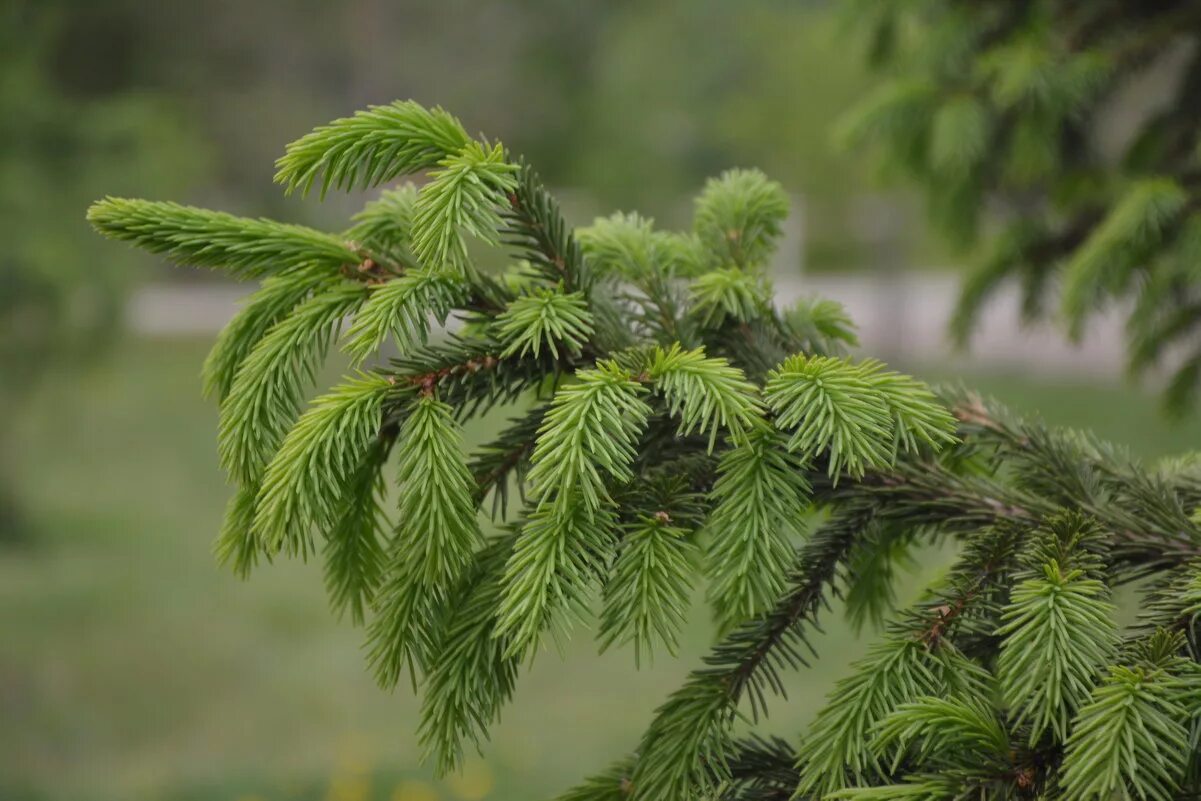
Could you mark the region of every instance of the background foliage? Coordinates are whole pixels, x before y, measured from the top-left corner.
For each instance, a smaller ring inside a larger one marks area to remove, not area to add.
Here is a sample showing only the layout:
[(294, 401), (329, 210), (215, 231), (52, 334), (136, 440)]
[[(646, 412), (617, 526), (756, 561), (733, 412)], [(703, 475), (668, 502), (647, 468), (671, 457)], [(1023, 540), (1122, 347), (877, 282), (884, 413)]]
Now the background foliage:
[[(199, 139), (187, 129), (169, 97), (124, 86), (84, 87), (56, 71), (69, 50), (69, 3), (8, 2), (0, 10), (0, 204), (0, 236), (6, 244), (0, 259), (0, 441), (11, 438), (19, 407), (40, 374), (57, 363), (81, 360), (100, 351), (117, 329), (125, 292), (135, 275), (129, 259), (111, 251), (96, 253), (90, 244), (86, 227), (78, 222), (78, 208), (104, 187), (146, 185), (156, 191), (181, 191), (204, 169), (204, 149)], [(27, 535), (16, 500), (10, 497), (12, 455), (0, 453), (0, 541)]]
[(1196, 185), (1199, 128), (1196, 105), (1201, 69), (1198, 48), (1201, 14), (1193, 2), (1138, 4), (1103, 2), (962, 3), (951, 0), (917, 0), (891, 4), (849, 3), (847, 11), (869, 38), (871, 58), (890, 75), (843, 120), (842, 137), (849, 143), (880, 142), (886, 169), (915, 183), (925, 194), (931, 219), (963, 250), (977, 253), (977, 265), (965, 282), (952, 330), (957, 338), (967, 340), (983, 303), (1008, 279), (1020, 281), (1026, 318), (1054, 313), (1074, 340), (1084, 338), (1089, 317), (1120, 301), (1127, 321), (1128, 371), (1139, 376), (1165, 364), (1173, 374), (1165, 395), (1167, 406), (1178, 414), (1193, 410), (1201, 380), (1201, 353), (1197, 341), (1198, 307)]

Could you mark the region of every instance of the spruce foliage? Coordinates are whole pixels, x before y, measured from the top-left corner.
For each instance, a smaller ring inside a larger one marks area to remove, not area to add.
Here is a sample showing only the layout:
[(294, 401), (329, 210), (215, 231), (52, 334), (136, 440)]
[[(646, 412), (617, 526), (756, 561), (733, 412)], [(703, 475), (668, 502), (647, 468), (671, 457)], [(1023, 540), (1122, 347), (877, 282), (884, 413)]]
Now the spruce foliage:
[(838, 137), (849, 146), (876, 145), (888, 174), (915, 182), (926, 195), (931, 218), (952, 243), (974, 255), (976, 263), (964, 285), (952, 327), (953, 336), (966, 343), (983, 302), (1008, 278), (1020, 286), (1027, 318), (1054, 311), (1074, 341), (1084, 338), (1089, 316), (1116, 301), (1126, 301), (1129, 372), (1139, 375), (1161, 364), (1174, 373), (1164, 399), (1173, 412), (1193, 408), (1201, 385), (1199, 319), (1197, 142), (1201, 127), (1194, 108), (1201, 81), (1201, 7), (1187, 0), (1141, 3), (1115, 2), (908, 0), (893, 3), (853, 0), (847, 4), (848, 20), (867, 34), (871, 62), (889, 77), (842, 120)]
[[(295, 190), (375, 185), (417, 171), (437, 173), (420, 188), (390, 189), (358, 215), (343, 238), (157, 203), (103, 199), (89, 215), (101, 233), (263, 284), (219, 340), (206, 368), (206, 385), (221, 405), (221, 459), (237, 488), (217, 543), (217, 555), (243, 574), (281, 554), (322, 558), (332, 605), (366, 628), (370, 664), (385, 688), (407, 679), (424, 698), (418, 732), (438, 771), (453, 770), (469, 747), (480, 747), (544, 643), (588, 626), (597, 612), (599, 648), (631, 647), (635, 661), (674, 651), (691, 603), (703, 596), (722, 631), (711, 652), (657, 710), (635, 750), (562, 797), (575, 801), (689, 799), (1185, 799), (1201, 791), (1198, 751), (1201, 475), (1192, 459), (1144, 467), (1105, 443), (1019, 419), (968, 391), (935, 392), (917, 379), (844, 354), (855, 330), (837, 304), (814, 298), (779, 312), (765, 270), (784, 210), (781, 189), (756, 171), (731, 172), (704, 187), (691, 231), (664, 233), (637, 215), (616, 215), (575, 233), (531, 168), (497, 145), (468, 139), (448, 113), (401, 102), (331, 123), (290, 146), (280, 164), (279, 182)], [(736, 737), (737, 721), (758, 722), (784, 690), (783, 673), (807, 666), (817, 656), (809, 637), (839, 598), (854, 622), (882, 622), (880, 639), (796, 741)], [(890, 576), (915, 545), (953, 544), (956, 562), (911, 609), (893, 609)], [(518, 408), (494, 440), (466, 454), (460, 424), (502, 405)], [(302, 408), (326, 351), (337, 346), (360, 370)], [(472, 265), (467, 236), (509, 251), (514, 266), (499, 278)], [(1118, 628), (1113, 589), (1133, 583), (1147, 598), (1138, 626)], [(938, 160), (945, 170), (976, 157), (972, 149), (948, 149)], [(968, 129), (977, 111), (959, 109), (942, 124)], [(453, 315), (462, 322), (454, 333), (433, 330)]]

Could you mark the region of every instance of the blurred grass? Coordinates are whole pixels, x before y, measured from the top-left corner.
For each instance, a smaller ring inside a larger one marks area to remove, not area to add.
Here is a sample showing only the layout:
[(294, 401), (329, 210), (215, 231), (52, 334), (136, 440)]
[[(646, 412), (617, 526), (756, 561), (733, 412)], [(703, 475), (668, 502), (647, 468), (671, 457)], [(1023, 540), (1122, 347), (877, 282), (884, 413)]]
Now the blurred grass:
[[(440, 781), (420, 764), (414, 733), (417, 705), (407, 688), (382, 694), (364, 671), (360, 632), (329, 615), (317, 565), (276, 564), (243, 583), (215, 566), (209, 550), (228, 493), (215, 458), (215, 408), (199, 396), (198, 372), (207, 341), (128, 341), (98, 370), (55, 376), (42, 387), (16, 442), (25, 492), (38, 530), (36, 543), (0, 554), (0, 799), (328, 799), (342, 801), (547, 797), (630, 750), (654, 708), (698, 661), (710, 637), (703, 612), (696, 615), (682, 656), (636, 672), (626, 651), (597, 657), (591, 639), (577, 636), (561, 661), (553, 651), (540, 656), (485, 752), (463, 775)], [(1154, 402), (1136, 390), (1085, 384), (1040, 385), (1014, 377), (980, 376), (967, 381), (1020, 408), (1041, 410), (1049, 422), (1091, 427), (1149, 457), (1201, 443), (1201, 422), (1174, 428), (1157, 415)], [(769, 728), (791, 736), (864, 644), (836, 620), (819, 642), (820, 667), (790, 677), (790, 702), (778, 705)], [(934, 575), (945, 559), (920, 559), (922, 579)], [(467, 432), (478, 442), (488, 423)]]

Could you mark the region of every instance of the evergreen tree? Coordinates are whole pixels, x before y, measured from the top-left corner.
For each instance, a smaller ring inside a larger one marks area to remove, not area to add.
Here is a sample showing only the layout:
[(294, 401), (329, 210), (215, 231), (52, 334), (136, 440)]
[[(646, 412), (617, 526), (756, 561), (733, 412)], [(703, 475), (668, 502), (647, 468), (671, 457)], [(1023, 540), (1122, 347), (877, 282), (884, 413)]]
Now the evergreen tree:
[(1021, 285), (1025, 318), (1043, 316), (1048, 294), (1058, 295), (1058, 315), (1075, 341), (1083, 338), (1088, 317), (1101, 307), (1122, 301), (1127, 320), (1128, 370), (1137, 375), (1161, 364), (1173, 370), (1164, 401), (1176, 413), (1194, 407), (1201, 382), (1201, 216), (1198, 212), (1198, 143), (1201, 125), (1196, 103), (1201, 79), (1201, 6), (1188, 0), (1147, 2), (1038, 0), (1032, 2), (917, 0), (889, 3), (854, 0), (847, 11), (869, 35), (872, 62), (887, 69), (889, 78), (843, 120), (840, 136), (850, 145), (873, 141), (881, 146), (887, 171), (915, 182), (928, 197), (931, 216), (952, 242), (980, 256), (963, 287), (952, 325), (954, 337), (965, 343), (982, 304), (1006, 278)]
[[(778, 312), (764, 268), (788, 212), (782, 188), (754, 170), (731, 170), (703, 187), (690, 231), (663, 231), (636, 214), (618, 214), (573, 232), (533, 170), (499, 144), (472, 139), (448, 112), (401, 101), (335, 121), (292, 143), (278, 163), (277, 179), (289, 191), (326, 193), (426, 172), (427, 182), (387, 189), (337, 234), (160, 202), (108, 198), (93, 205), (88, 218), (101, 233), (173, 259), (262, 284), (220, 337), (205, 366), (206, 389), (220, 404), (220, 459), (237, 487), (215, 549), (240, 575), (282, 555), (321, 555), (332, 605), (364, 627), (371, 666), (384, 688), (407, 679), (425, 698), (417, 731), (439, 771), (453, 770), (486, 736), (543, 644), (598, 617), (599, 648), (631, 646), (635, 660), (672, 652), (700, 587), (722, 631), (710, 655), (662, 705), (631, 754), (563, 796), (574, 801), (689, 799), (1184, 799), (1201, 790), (1197, 646), (1201, 605), (1201, 470), (1193, 459), (1147, 466), (1083, 434), (1050, 430), (965, 391), (936, 392), (874, 360), (848, 357), (855, 330), (838, 304), (814, 298)], [(881, 622), (879, 642), (837, 687), (799, 744), (741, 733), (737, 721), (758, 722), (783, 689), (782, 674), (813, 659), (810, 635), (839, 598), (854, 622)], [(956, 563), (913, 609), (892, 610), (892, 570), (912, 547), (927, 543), (956, 543)], [(460, 424), (501, 406), (517, 413), (493, 441), (466, 455)], [(302, 408), (324, 355), (342, 347), (358, 371)], [(1115, 623), (1113, 591), (1132, 584), (1144, 598), (1144, 615), (1134, 628)], [(473, 255), (480, 246), (507, 250), (516, 260), (501, 276), (478, 270)], [(454, 314), (454, 333), (430, 336)]]

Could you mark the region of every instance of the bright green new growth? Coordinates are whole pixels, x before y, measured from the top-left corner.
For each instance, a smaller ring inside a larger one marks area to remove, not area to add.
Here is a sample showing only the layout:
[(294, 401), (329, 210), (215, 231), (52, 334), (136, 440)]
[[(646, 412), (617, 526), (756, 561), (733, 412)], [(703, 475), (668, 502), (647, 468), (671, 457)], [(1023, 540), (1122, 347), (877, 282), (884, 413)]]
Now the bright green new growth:
[(1089, 704), (1081, 710), (1075, 729), (1067, 744), (1063, 772), (1064, 798), (1068, 801), (1111, 797), (1131, 784), (1142, 789), (1141, 796), (1148, 798), (1171, 798), (1177, 792), (1179, 779), (1186, 769), (1186, 755), (1193, 746), (1186, 722), (1192, 716), (1182, 704), (1180, 682), (1163, 669), (1114, 667), (1104, 683), (1093, 691)]
[(320, 182), (320, 194), (323, 198), (330, 188), (349, 190), (357, 186), (368, 187), (377, 186), (399, 177), (431, 168), (469, 143), (470, 139), (459, 121), (439, 108), (427, 109), (411, 100), (384, 106), (374, 106), (351, 117), (336, 120), (291, 143), (276, 164), (275, 180), (290, 192), (297, 189), (307, 195), (315, 182)]
[(465, 234), (469, 234), (490, 244), (497, 244), (500, 219), (497, 207), (516, 187), (515, 175), (519, 167), (507, 161), (503, 148), (498, 144), (489, 148), (477, 142), (470, 142), (458, 152), (439, 161), (439, 169), (431, 172), (432, 180), (420, 190), (413, 212), (412, 247), (417, 258), (425, 264), (435, 266), (450, 265), (459, 270), (467, 270), (469, 263)]
[(762, 411), (757, 388), (746, 380), (742, 372), (721, 357), (706, 357), (702, 348), (685, 351), (676, 343), (668, 349), (656, 348), (646, 368), (646, 375), (666, 401), (668, 414), (679, 419), (678, 436), (686, 436), (695, 433), (708, 436), (708, 449), (712, 451), (719, 431), (726, 431), (732, 443), (743, 443), (751, 431), (762, 426)]
[(360, 261), (355, 251), (335, 236), (299, 226), (279, 223), (264, 219), (253, 220), (172, 203), (108, 198), (93, 205), (88, 212), (88, 220), (109, 237), (129, 242), (152, 253), (160, 253), (179, 264), (220, 269), (237, 278), (258, 279), (306, 265), (321, 266), (332, 272)]
[(256, 504), (253, 532), (265, 550), (305, 554), (309, 552), (309, 529), (314, 525), (327, 528), (337, 521), (340, 503), (360, 469), (362, 461), (353, 455), (368, 453), (380, 429), (382, 405), (393, 384), (384, 376), (368, 375), (337, 387), (328, 394), (316, 399), (287, 435), (264, 473)]
[[(563, 797), (577, 801), (764, 801), (792, 797), (951, 801), (962, 798), (1175, 801), (1201, 789), (1196, 745), (1201, 605), (1201, 477), (1190, 459), (1146, 470), (1107, 445), (1019, 420), (968, 392), (942, 394), (871, 359), (849, 358), (855, 331), (839, 304), (816, 297), (777, 311), (765, 271), (787, 210), (783, 190), (756, 171), (733, 171), (705, 185), (689, 232), (666, 232), (636, 214), (613, 215), (575, 233), (533, 170), (496, 144), (470, 140), (453, 116), (409, 102), (377, 107), (319, 129), (288, 147), (277, 178), (289, 189), (370, 187), (414, 172), (431, 171), (431, 181), (384, 190), (339, 236), (157, 203), (104, 199), (89, 214), (100, 232), (179, 259), (263, 280), (205, 361), (204, 388), (220, 402), (220, 459), (236, 487), (214, 549), (240, 576), (281, 554), (321, 558), (332, 606), (366, 629), (370, 665), (385, 688), (407, 678), (424, 699), (417, 733), (439, 771), (455, 769), (470, 746), (481, 747), (546, 640), (580, 633), (598, 612), (599, 648), (632, 647), (635, 661), (675, 651), (693, 599), (705, 596), (721, 637), (703, 662), (657, 710), (635, 752)], [(818, 644), (810, 638), (837, 597), (858, 624), (887, 619), (885, 638), (836, 690), (796, 749), (784, 739), (734, 736), (737, 721), (757, 722), (784, 688), (784, 673), (809, 665)], [(953, 566), (912, 609), (895, 611), (892, 578), (908, 554), (935, 543), (955, 552)], [(1136, 628), (1117, 631), (1109, 601), (1113, 588), (1138, 579), (1148, 612)], [(335, 346), (357, 372), (304, 407), (325, 356)], [(513, 266), (497, 277), (474, 263), (468, 238), (512, 255)], [(461, 423), (487, 414), (500, 430), (466, 453)], [(947, 140), (939, 160), (946, 171), (979, 155)], [(940, 124), (969, 131), (971, 109), (958, 109)]]
[(731, 265), (746, 269), (761, 268), (774, 249), (781, 232), (781, 224), (788, 214), (788, 200), (779, 184), (771, 181), (759, 170), (735, 170), (726, 171), (718, 179), (710, 179), (696, 200), (693, 230), (712, 266)]
[(255, 484), (298, 414), (305, 385), (315, 380), (317, 370), (344, 317), (354, 311), (366, 298), (365, 285), (343, 281), (321, 294), (315, 294), (270, 328), (251, 350), (238, 368), (228, 395), (221, 407), (219, 450), (223, 466), (236, 479), (246, 484)]
[(927, 650), (918, 640), (893, 638), (876, 647), (863, 662), (856, 665), (852, 676), (839, 682), (827, 706), (819, 714), (800, 752), (804, 767), (797, 792), (824, 794), (846, 787), (846, 773), (860, 780), (882, 774), (881, 756), (874, 752), (869, 735), (872, 726), (903, 705), (924, 697), (941, 693), (945, 688)]
[(398, 482), (401, 490), (397, 525), (385, 578), (376, 600), (376, 616), (370, 627), (371, 647), (370, 658), (381, 685), (393, 685), (406, 667), (412, 672), (415, 665), (427, 666), (434, 649), (433, 623), (454, 600), (451, 592), (467, 570), (481, 541), (473, 495), (472, 478), (463, 461), (461, 436), (451, 408), (428, 394), (414, 401), (398, 434)]
[(576, 355), (580, 354), (584, 346), (594, 333), (593, 318), (583, 293), (563, 293), (560, 288), (536, 288), (530, 293), (516, 298), (496, 320), (498, 337), (507, 345), (500, 355), (506, 356), (531, 354), (536, 357), (558, 345), (565, 346)]
[(409, 271), (395, 279), (374, 287), (345, 335), (344, 349), (356, 363), (361, 363), (379, 350), (393, 336), (401, 352), (408, 352), (427, 342), (430, 316), (442, 325), (461, 294), (461, 286), (451, 275), (432, 271)]
[(1103, 575), (1101, 560), (1081, 546), (1094, 545), (1099, 535), (1087, 520), (1068, 517), (1046, 531), (1028, 559), (1028, 566), (1014, 575), (1017, 582), (1001, 615), (1002, 625), (996, 633), (1004, 638), (996, 667), (1003, 702), (1009, 707), (1016, 725), (1029, 723), (1031, 743), (1036, 742), (1049, 727), (1060, 742), (1065, 741), (1072, 717), (1084, 703), (1101, 669), (1113, 659), (1119, 638), (1108, 588), (1097, 576)]
[(509, 654), (516, 654), (533, 645), (554, 612), (566, 607), (576, 612), (585, 605), (588, 586), (603, 573), (614, 545), (607, 477), (622, 485), (634, 477), (629, 468), (636, 453), (635, 446), (651, 410), (640, 397), (644, 388), (613, 361), (576, 373), (577, 382), (558, 390), (538, 435), (528, 478), (538, 505), (517, 539), (505, 573), (505, 588), (497, 619), (497, 635), (510, 637)]
[(709, 592), (723, 624), (730, 626), (768, 610), (784, 589), (793, 558), (793, 539), (804, 529), (811, 488), (805, 476), (805, 463), (783, 448), (779, 433), (761, 429), (722, 456), (711, 492), (713, 507), (708, 519), (709, 541), (706, 555), (711, 582)]
[(599, 633), (602, 650), (633, 641), (636, 666), (641, 663), (643, 653), (650, 655), (656, 642), (661, 642), (673, 657), (677, 652), (679, 631), (685, 623), (691, 589), (689, 578), (694, 569), (696, 545), (689, 541), (687, 530), (671, 525), (668, 513), (660, 512), (657, 516), (638, 520), (627, 530), (613, 568), (613, 574), (604, 591), (604, 604)]
[(739, 267), (727, 267), (700, 274), (691, 285), (692, 300), (697, 310), (704, 314), (706, 324), (711, 324), (729, 318), (741, 322), (747, 322), (757, 318), (769, 300), (760, 281)]

